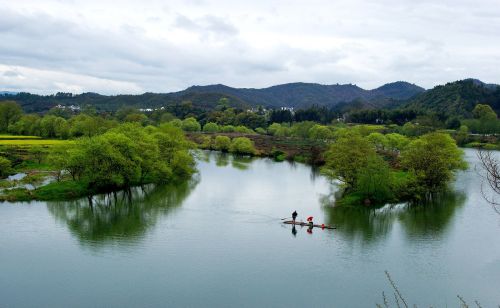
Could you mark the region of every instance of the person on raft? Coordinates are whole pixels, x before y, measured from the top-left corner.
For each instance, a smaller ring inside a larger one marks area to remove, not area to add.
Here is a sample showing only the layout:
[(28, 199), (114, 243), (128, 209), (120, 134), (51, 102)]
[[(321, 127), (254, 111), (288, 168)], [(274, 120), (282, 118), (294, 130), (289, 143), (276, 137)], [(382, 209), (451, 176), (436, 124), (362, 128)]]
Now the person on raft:
[(292, 217), (294, 224), (296, 220), (296, 218), (298, 215), (296, 211), (295, 210), (292, 214)]
[(310, 227), (313, 227), (314, 226), (313, 221), (313, 216), (311, 216), (307, 218), (307, 221)]

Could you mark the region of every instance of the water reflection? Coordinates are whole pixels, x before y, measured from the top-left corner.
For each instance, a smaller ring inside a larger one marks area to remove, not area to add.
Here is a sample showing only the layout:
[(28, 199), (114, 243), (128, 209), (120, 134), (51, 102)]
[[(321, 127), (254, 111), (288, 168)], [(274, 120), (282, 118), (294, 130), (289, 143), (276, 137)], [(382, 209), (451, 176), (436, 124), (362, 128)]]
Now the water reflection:
[(218, 155), (215, 155), (215, 160), (216, 166), (221, 167), (225, 167), (229, 165), (230, 161), (230, 155), (227, 153), (218, 153)]
[(383, 207), (375, 209), (360, 207), (352, 207), (332, 206), (331, 200), (331, 196), (323, 196), (321, 199), (326, 218), (327, 224), (332, 225), (337, 227), (336, 232), (341, 234), (351, 240), (358, 239), (366, 243), (374, 242), (383, 238), (392, 230), (395, 222), (399, 222), (403, 230), (408, 237), (416, 236), (437, 238), (442, 236), (448, 228), (456, 211), (464, 205), (466, 198), (464, 192), (453, 191), (449, 191), (441, 194), (425, 204), (411, 205), (407, 204), (387, 205)]
[(120, 192), (116, 194), (94, 196), (94, 204), (91, 208), (86, 198), (73, 201), (57, 202), (47, 202), (47, 209), (57, 220), (66, 224), (71, 232), (82, 244), (94, 247), (103, 247), (111, 243), (130, 245), (139, 242), (150, 228), (155, 225), (159, 218), (172, 212), (180, 206), (199, 182), (199, 178), (195, 177), (189, 181), (175, 184), (157, 186), (153, 185), (146, 186), (142, 188), (136, 187), (129, 192)]
[(240, 170), (247, 170), (250, 168), (251, 164), (254, 159), (253, 157), (247, 156), (234, 155), (232, 158), (232, 167), (233, 167)]

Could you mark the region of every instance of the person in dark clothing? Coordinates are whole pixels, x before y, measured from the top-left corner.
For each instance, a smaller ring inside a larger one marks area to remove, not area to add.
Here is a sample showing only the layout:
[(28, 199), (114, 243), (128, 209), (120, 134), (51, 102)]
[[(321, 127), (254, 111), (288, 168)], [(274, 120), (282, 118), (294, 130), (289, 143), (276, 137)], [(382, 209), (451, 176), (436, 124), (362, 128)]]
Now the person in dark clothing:
[(294, 224), (296, 220), (296, 218), (298, 215), (296, 211), (295, 210), (292, 214), (292, 217)]

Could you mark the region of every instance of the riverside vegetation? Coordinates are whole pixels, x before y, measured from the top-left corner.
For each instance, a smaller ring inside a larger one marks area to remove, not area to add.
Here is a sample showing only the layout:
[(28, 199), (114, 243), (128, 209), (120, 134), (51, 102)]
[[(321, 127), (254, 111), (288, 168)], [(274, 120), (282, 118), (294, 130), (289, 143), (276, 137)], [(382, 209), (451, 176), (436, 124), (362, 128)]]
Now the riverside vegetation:
[[(0, 199), (23, 201), (35, 199), (42, 200), (61, 200), (79, 197), (87, 196), (91, 205), (93, 195), (104, 192), (115, 192), (119, 190), (130, 191), (130, 187), (152, 183), (166, 183), (186, 178), (192, 175), (195, 170), (194, 158), (189, 151), (192, 147), (191, 143), (185, 139), (183, 132), (179, 129), (168, 124), (157, 127), (143, 127), (134, 123), (126, 123), (117, 126), (100, 135), (88, 137), (82, 137), (70, 142), (60, 145), (55, 145), (45, 150), (44, 157), (38, 161), (39, 165), (43, 159), (49, 164), (56, 181), (33, 190), (22, 187), (6, 189), (0, 195)], [(11, 165), (9, 160), (2, 157), (0, 161), (3, 176), (10, 173)], [(35, 152), (32, 147), (28, 152), (29, 158), (33, 159)]]
[[(37, 170), (51, 170), (56, 181), (33, 190), (5, 187), (0, 198), (6, 200), (59, 199), (92, 195), (96, 193), (128, 188), (135, 185), (164, 182), (190, 176), (194, 171), (194, 161), (190, 150), (195, 145), (186, 139), (184, 134), (201, 148), (246, 155), (270, 156), (279, 161), (287, 159), (321, 165), (324, 173), (341, 183), (341, 197), (339, 202), (345, 204), (377, 204), (410, 200), (414, 201), (423, 200), (444, 189), (455, 171), (466, 167), (456, 143), (467, 146), (474, 138), (463, 124), (456, 130), (444, 130), (430, 120), (432, 116), (420, 116), (401, 125), (348, 124), (335, 118), (330, 124), (308, 120), (331, 115), (326, 110), (316, 107), (293, 114), (289, 110), (255, 111), (239, 111), (228, 106), (223, 98), (215, 110), (205, 112), (201, 120), (186, 112), (190, 107), (185, 105), (184, 120), (165, 110), (156, 110), (148, 113), (131, 108), (122, 108), (113, 114), (99, 113), (89, 106), (74, 114), (66, 109), (54, 108), (43, 116), (27, 114), (14, 102), (0, 103), (0, 132), (13, 134), (1, 137), (0, 175), (4, 177), (16, 171)], [(477, 104), (472, 113), (474, 117), (469, 123), (498, 123), (496, 113), (487, 105)], [(491, 135), (491, 143), (497, 138)]]

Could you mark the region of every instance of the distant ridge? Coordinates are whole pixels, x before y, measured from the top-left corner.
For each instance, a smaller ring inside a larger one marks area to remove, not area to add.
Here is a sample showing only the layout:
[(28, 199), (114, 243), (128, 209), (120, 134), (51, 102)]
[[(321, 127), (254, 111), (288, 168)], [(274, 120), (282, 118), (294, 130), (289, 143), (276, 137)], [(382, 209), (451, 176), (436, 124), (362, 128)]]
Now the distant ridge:
[(16, 95), (18, 94), (18, 92), (6, 91), (0, 91), (0, 96)]
[(44, 96), (27, 93), (19, 93), (13, 96), (2, 96), (0, 100), (4, 100), (8, 97), (20, 103), (27, 112), (44, 112), (57, 105), (81, 105), (90, 104), (101, 110), (113, 111), (123, 106), (131, 106), (139, 108), (153, 108), (188, 101), (201, 108), (213, 108), (223, 96), (228, 98), (232, 106), (243, 109), (257, 106), (272, 107), (287, 107), (304, 108), (314, 105), (333, 107), (341, 103), (345, 104), (356, 100), (361, 105), (368, 108), (381, 107), (393, 102), (407, 99), (425, 91), (423, 88), (403, 81), (393, 82), (372, 90), (366, 90), (352, 84), (343, 84), (325, 85), (314, 83), (304, 83), (300, 82), (277, 85), (261, 89), (249, 88), (235, 88), (220, 84), (201, 86), (192, 86), (182, 91), (169, 93), (146, 93), (139, 95), (120, 95), (108, 96), (90, 92), (77, 95), (62, 93)]
[(386, 84), (371, 90), (366, 90), (352, 84), (341, 84), (325, 85), (314, 83), (289, 83), (260, 89), (248, 88), (235, 88), (220, 84), (201, 86), (193, 86), (181, 91), (170, 93), (146, 93), (139, 95), (120, 95), (108, 96), (90, 92), (77, 95), (66, 93), (45, 96), (26, 93), (19, 93), (11, 95), (0, 95), (0, 100), (13, 100), (19, 102), (26, 112), (44, 112), (57, 105), (92, 105), (102, 111), (113, 111), (125, 106), (129, 106), (137, 108), (155, 108), (163, 106), (181, 104), (188, 102), (194, 107), (207, 110), (215, 108), (221, 98), (227, 98), (231, 106), (243, 110), (258, 106), (275, 108), (284, 107), (306, 108), (313, 105), (324, 106), (343, 113), (353, 110), (380, 108), (408, 108), (439, 113), (447, 115), (468, 116), (477, 103), (490, 104), (494, 110), (500, 113), (500, 85), (488, 84), (476, 79), (470, 78), (437, 86), (429, 90), (407, 82), (401, 81)]
[(342, 102), (349, 102), (357, 99), (364, 101), (387, 99), (398, 100), (405, 100), (425, 91), (425, 89), (410, 83), (400, 81), (387, 84), (372, 90), (366, 90), (351, 84), (345, 84), (325, 85), (314, 83), (291, 83), (273, 86), (266, 88), (259, 89), (249, 88), (233, 88), (221, 84), (202, 86), (193, 86), (179, 92), (172, 93), (177, 96), (181, 96), (187, 93), (220, 93), (229, 95), (240, 98), (244, 101), (251, 105), (260, 105), (272, 107), (292, 107), (301, 108), (313, 105), (328, 106), (333, 106)]

